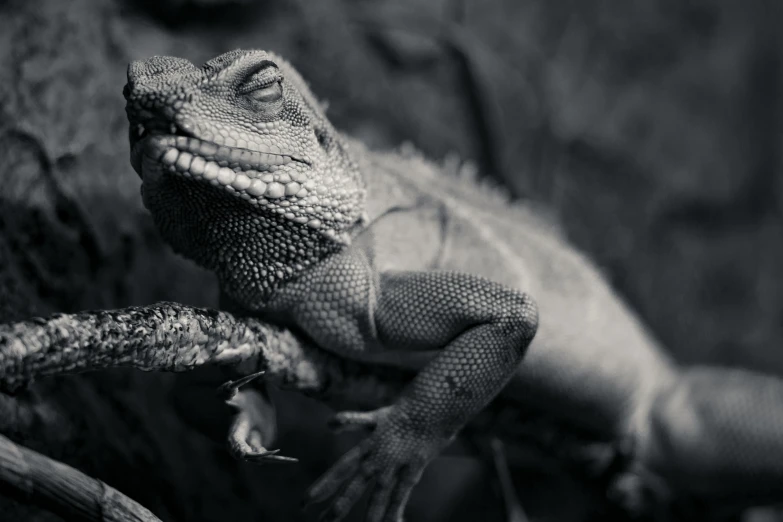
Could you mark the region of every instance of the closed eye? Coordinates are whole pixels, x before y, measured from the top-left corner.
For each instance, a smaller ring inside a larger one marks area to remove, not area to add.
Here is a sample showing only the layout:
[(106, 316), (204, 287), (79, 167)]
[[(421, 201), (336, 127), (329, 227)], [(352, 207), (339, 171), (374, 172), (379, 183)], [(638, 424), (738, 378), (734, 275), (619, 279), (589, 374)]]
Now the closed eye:
[(268, 66), (250, 76), (247, 81), (240, 85), (237, 90), (238, 93), (246, 95), (259, 102), (273, 102), (279, 100), (282, 96), (282, 76), (277, 68), (273, 66)]

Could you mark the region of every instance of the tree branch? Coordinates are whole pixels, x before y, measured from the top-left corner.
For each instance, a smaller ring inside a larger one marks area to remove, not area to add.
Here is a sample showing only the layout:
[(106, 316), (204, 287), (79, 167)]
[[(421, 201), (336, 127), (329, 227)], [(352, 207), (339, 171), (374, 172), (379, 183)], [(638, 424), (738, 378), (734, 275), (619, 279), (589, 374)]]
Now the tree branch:
[(0, 434), (0, 492), (20, 501), (39, 505), (56, 514), (69, 520), (91, 522), (161, 522), (158, 518), (145, 508), (120, 492), (97, 479), (90, 477), (66, 464), (54, 460), (34, 451), (16, 444)]
[(151, 306), (57, 315), (0, 325), (0, 391), (13, 393), (36, 379), (49, 375), (74, 373), (120, 367), (130, 367), (146, 371), (184, 372), (209, 364), (231, 365), (246, 373), (265, 370), (267, 379), (282, 387), (326, 399), (338, 397), (357, 403), (373, 406), (390, 401), (410, 377), (409, 373), (395, 368), (373, 367), (341, 359), (315, 347), (287, 330), (251, 317), (236, 317), (230, 313), (166, 302), (162, 302)]

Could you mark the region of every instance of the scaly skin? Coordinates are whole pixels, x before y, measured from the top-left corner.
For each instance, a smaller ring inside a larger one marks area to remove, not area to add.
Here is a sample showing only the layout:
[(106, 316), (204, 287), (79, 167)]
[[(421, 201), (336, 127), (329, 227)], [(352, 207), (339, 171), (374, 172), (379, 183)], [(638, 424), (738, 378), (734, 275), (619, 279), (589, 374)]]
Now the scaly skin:
[(128, 116), (131, 123), (132, 162), (143, 180), (143, 199), (163, 235), (177, 251), (215, 272), (232, 305), (298, 327), (324, 349), (362, 360), (384, 350), (439, 350), (436, 356), (416, 376), (393, 405), (359, 416), (348, 413), (339, 417), (347, 423), (371, 424), (375, 432), (340, 460), (309, 492), (314, 500), (326, 499), (341, 489), (328, 514), (333, 519), (343, 518), (362, 493), (372, 485), (368, 520), (400, 520), (410, 492), (427, 465), (455, 437), (459, 430), (500, 392), (514, 374), (537, 330), (537, 306), (524, 292), (463, 271), (439, 269), (427, 263), (391, 267), (375, 260), (377, 244), (386, 240), (369, 224), (395, 212), (382, 198), (383, 209), (365, 200), (373, 180), (359, 170), (340, 135), (331, 127), (302, 80), (282, 59), (261, 51), (238, 51), (214, 59), (200, 69), (179, 58), (156, 58), (130, 64), (126, 92)]
[[(184, 318), (174, 332), (168, 332), (169, 319), (153, 307), (131, 311), (18, 323), (0, 330), (0, 385), (7, 388), (28, 377), (54, 372), (123, 365), (176, 370), (188, 365), (174, 362), (182, 351), (190, 362), (242, 362), (251, 356), (253, 340), (273, 342), (275, 335), (260, 336), (258, 318), (294, 328), (325, 353), (318, 366), (293, 364), (305, 391), (336, 380), (324, 369), (353, 358), (368, 366), (383, 363), (419, 371), (392, 404), (370, 412), (342, 412), (336, 418), (337, 424), (374, 427), (373, 433), (335, 465), (308, 493), (313, 501), (333, 497), (327, 518), (341, 519), (364, 490), (372, 487), (368, 520), (400, 520), (408, 495), (425, 467), (470, 419), (499, 394), (521, 418), (531, 411), (544, 415), (561, 427), (596, 441), (626, 440), (633, 450), (629, 474), (657, 478), (678, 496), (692, 496), (709, 503), (736, 501), (738, 505), (780, 501), (783, 492), (783, 436), (782, 380), (745, 371), (710, 368), (683, 369), (675, 365), (590, 264), (529, 209), (508, 203), (414, 155), (372, 153), (336, 132), (299, 75), (280, 57), (260, 51), (234, 51), (198, 67), (180, 58), (157, 57), (131, 64), (125, 93), (130, 124), (131, 162), (143, 181), (143, 198), (163, 236), (177, 251), (217, 273), (231, 313), (213, 313), (163, 304)], [(232, 399), (239, 412), (231, 440), (247, 458), (267, 454), (248, 440), (253, 430), (252, 396)], [(272, 344), (262, 348), (262, 368), (286, 383), (284, 359), (295, 344)], [(66, 336), (99, 352), (65, 351)], [(358, 400), (372, 396), (360, 385), (353, 392)], [(77, 328), (71, 335), (61, 335), (62, 328)]]
[[(276, 287), (338, 250), (361, 215), (365, 195), (360, 174), (344, 153), (332, 127), (311, 108), (315, 103), (293, 70), (285, 69), (284, 94), (277, 79), (282, 73), (264, 56), (248, 56), (238, 51), (215, 58), (200, 69), (179, 58), (157, 57), (130, 65), (127, 91), (132, 165), (143, 177), (142, 196), (166, 240), (178, 251), (219, 274), (223, 290), (237, 302), (253, 310), (261, 308)], [(155, 135), (139, 140), (141, 131)], [(165, 175), (172, 171), (183, 175)]]
[[(780, 381), (713, 369), (683, 373), (670, 360), (589, 263), (524, 212), (441, 175), (423, 160), (373, 154), (337, 134), (301, 78), (283, 59), (262, 51), (233, 51), (198, 68), (179, 58), (155, 58), (130, 64), (126, 91), (134, 167), (143, 179), (144, 200), (165, 238), (182, 254), (215, 271), (227, 296), (240, 308), (303, 330), (322, 349), (363, 361), (413, 361), (400, 352), (416, 352), (427, 361), (394, 405), (369, 414), (338, 414), (340, 423), (374, 426), (374, 432), (313, 486), (309, 494), (315, 501), (334, 496), (329, 516), (340, 520), (367, 487), (373, 483), (368, 520), (400, 520), (410, 491), (428, 462), (454, 437), (461, 427), (503, 389), (514, 399), (602, 437), (632, 439), (641, 466), (668, 477), (705, 478), (694, 488), (688, 479), (678, 486), (704, 493), (754, 491), (771, 476), (783, 477), (783, 464), (769, 464), (759, 457), (771, 449), (783, 455), (783, 438), (768, 434), (783, 434), (783, 423), (742, 424), (760, 420), (731, 406), (728, 396), (714, 396), (716, 383), (731, 378), (735, 397), (751, 396), (774, 405), (782, 395)], [(747, 442), (763, 440), (762, 451), (739, 463), (731, 460)], [(523, 365), (519, 366), (537, 329), (537, 307), (543, 320)], [(734, 467), (713, 479), (727, 457)]]

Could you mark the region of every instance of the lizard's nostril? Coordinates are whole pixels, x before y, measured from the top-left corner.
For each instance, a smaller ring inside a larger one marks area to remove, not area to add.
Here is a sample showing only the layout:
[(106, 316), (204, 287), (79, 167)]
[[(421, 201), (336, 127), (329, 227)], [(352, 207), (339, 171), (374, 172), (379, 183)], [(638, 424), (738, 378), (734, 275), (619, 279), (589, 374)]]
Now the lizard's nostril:
[(329, 137), (326, 132), (323, 131), (316, 128), (315, 133), (316, 137), (319, 144), (324, 150), (327, 150), (330, 142)]

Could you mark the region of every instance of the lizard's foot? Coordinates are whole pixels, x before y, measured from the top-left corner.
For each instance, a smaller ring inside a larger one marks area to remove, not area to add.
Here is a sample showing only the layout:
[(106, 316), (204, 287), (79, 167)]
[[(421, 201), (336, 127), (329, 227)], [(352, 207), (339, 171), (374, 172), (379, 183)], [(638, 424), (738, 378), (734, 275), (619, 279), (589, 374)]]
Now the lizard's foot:
[(368, 487), (372, 486), (366, 517), (366, 522), (401, 522), (404, 509), (413, 488), (420, 478), (426, 466), (451, 439), (434, 435), (413, 424), (406, 412), (400, 406), (390, 406), (370, 412), (339, 412), (330, 424), (336, 428), (367, 428), (374, 431), (370, 436), (344, 455), (335, 465), (313, 484), (307, 493), (306, 503), (323, 501), (331, 497), (331, 504), (323, 515), (322, 520), (337, 521), (343, 519)]
[(299, 459), (278, 455), (279, 450), (267, 450), (265, 446), (273, 443), (276, 433), (276, 417), (273, 404), (265, 394), (256, 390), (239, 390), (240, 387), (261, 376), (265, 372), (258, 372), (233, 381), (229, 381), (218, 387), (218, 395), (224, 399), (226, 403), (237, 410), (229, 431), (228, 442), (229, 448), (233, 456), (238, 459), (260, 464), (275, 463), (296, 463)]

